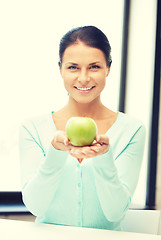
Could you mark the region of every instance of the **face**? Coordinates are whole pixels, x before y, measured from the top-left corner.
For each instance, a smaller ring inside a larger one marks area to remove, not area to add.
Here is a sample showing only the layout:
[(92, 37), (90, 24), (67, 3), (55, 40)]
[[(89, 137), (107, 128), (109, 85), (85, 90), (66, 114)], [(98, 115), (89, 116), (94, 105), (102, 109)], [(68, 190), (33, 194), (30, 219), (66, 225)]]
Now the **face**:
[(64, 81), (64, 85), (66, 89), (69, 94), (69, 97), (80, 103), (87, 103), (91, 102), (96, 99), (99, 99), (101, 93), (105, 86), (106, 81), (106, 77), (108, 76), (110, 70), (106, 63), (105, 57), (103, 52), (96, 48), (90, 47), (80, 42), (81, 43), (74, 44), (68, 47), (65, 51), (63, 56), (61, 70), (60, 68), (61, 75)]

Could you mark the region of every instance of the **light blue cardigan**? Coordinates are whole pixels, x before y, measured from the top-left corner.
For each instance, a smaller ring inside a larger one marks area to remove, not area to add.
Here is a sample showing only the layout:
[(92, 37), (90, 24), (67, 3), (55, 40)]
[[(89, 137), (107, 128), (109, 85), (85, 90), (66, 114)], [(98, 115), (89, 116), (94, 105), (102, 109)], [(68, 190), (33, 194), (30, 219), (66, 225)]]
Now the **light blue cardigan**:
[(36, 220), (37, 222), (66, 225), (87, 227), (114, 230), (121, 230), (120, 223), (124, 216), (129, 206), (133, 194), (137, 184), (143, 156), (145, 137), (145, 128), (141, 122), (120, 112), (119, 113), (116, 121), (106, 134), (109, 136), (110, 144), (109, 152), (94, 158), (84, 159), (81, 164), (73, 157), (66, 152), (54, 149), (54, 147), (50, 144), (56, 130), (51, 114), (49, 114), (25, 121), (20, 129), (20, 136), (19, 140), (20, 146), (20, 154), (22, 174), (22, 188), (23, 200), (27, 208), (33, 215), (37, 216)]

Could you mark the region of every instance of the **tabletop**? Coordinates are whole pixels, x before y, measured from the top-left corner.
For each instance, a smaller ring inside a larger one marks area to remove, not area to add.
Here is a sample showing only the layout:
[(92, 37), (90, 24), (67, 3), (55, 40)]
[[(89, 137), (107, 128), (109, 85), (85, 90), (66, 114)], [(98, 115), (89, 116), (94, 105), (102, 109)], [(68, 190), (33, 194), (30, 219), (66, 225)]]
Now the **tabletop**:
[(4, 240), (14, 239), (19, 240), (21, 239), (26, 240), (30, 239), (47, 240), (82, 240), (88, 239), (89, 240), (108, 240), (106, 239), (115, 240), (161, 240), (161, 236), (157, 235), (149, 234), (143, 234), (114, 231), (98, 229), (85, 228), (79, 227), (63, 226), (59, 225), (43, 224), (38, 223), (21, 221), (13, 220), (0, 219), (0, 238)]

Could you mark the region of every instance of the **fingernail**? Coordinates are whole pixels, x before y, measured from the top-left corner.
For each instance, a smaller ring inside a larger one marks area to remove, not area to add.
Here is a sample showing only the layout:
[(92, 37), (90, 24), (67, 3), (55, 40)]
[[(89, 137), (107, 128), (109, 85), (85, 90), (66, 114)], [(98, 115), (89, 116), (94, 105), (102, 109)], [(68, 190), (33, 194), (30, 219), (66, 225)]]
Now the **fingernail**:
[(67, 140), (64, 140), (64, 145), (67, 145)]
[(100, 141), (100, 137), (98, 135), (97, 140), (97, 142)]

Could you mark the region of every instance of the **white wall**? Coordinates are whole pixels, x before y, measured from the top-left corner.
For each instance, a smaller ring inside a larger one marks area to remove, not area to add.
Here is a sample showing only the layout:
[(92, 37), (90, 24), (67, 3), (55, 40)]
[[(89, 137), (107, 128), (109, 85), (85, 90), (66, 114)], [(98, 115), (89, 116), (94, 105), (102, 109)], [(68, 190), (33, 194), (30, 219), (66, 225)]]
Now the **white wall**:
[(0, 191), (16, 191), (21, 189), (20, 182), (20, 173), (18, 149), (18, 128), (22, 121), (26, 118), (45, 113), (50, 113), (53, 109), (55, 111), (66, 104), (68, 96), (64, 89), (63, 82), (59, 74), (58, 61), (58, 50), (60, 38), (69, 30), (74, 27), (85, 25), (94, 25), (103, 30), (108, 37), (112, 47), (112, 53), (113, 61), (110, 74), (107, 80), (107, 85), (102, 97), (104, 104), (115, 110), (117, 109), (119, 88), (121, 53), (122, 27), (123, 5), (123, 0), (102, 0), (98, 2), (91, 0), (82, 0), (78, 2), (75, 0), (60, 0), (56, 1), (50, 0), (5, 0), (0, 2), (0, 31), (1, 35), (0, 40), (0, 106), (1, 113), (0, 122)]

